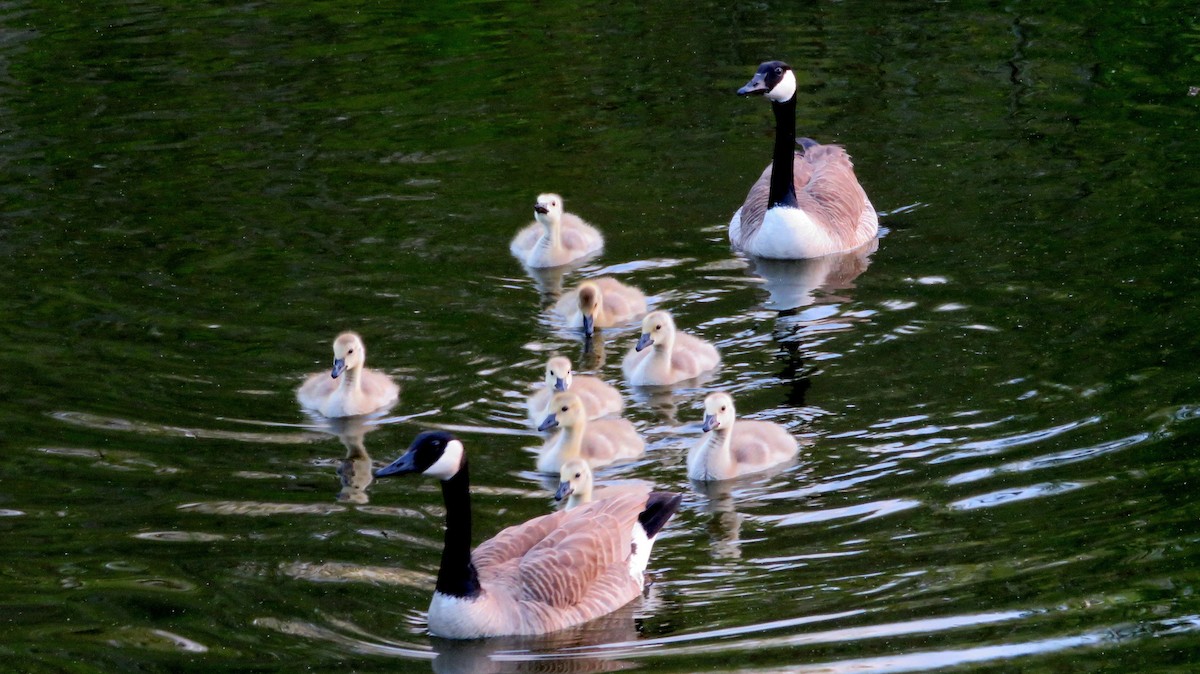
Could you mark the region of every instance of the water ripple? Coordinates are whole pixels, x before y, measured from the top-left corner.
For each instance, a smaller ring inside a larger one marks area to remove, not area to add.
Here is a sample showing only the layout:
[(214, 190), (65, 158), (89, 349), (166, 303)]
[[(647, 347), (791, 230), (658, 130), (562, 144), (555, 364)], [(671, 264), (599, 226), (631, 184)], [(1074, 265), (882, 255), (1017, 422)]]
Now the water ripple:
[(964, 499), (950, 503), (949, 508), (957, 510), (966, 510), (1004, 505), (1034, 498), (1057, 495), (1088, 486), (1093, 483), (1084, 481), (1065, 481), (1063, 482), (1048, 482), (1024, 487), (1001, 490)]
[(846, 507), (776, 516), (761, 516), (764, 521), (773, 522), (779, 526), (791, 526), (854, 517), (856, 522), (860, 522), (892, 514), (917, 507), (921, 505), (921, 501), (905, 499), (889, 499)]
[(1014, 447), (1034, 443), (1041, 442), (1084, 426), (1097, 423), (1101, 420), (1101, 416), (1093, 416), (1083, 419), (1047, 428), (1000, 438), (971, 442), (963, 445), (959, 451), (949, 453), (931, 460), (930, 463), (943, 463), (956, 460), (992, 455), (1003, 452)]
[(961, 615), (846, 628), (760, 639), (745, 639), (715, 643), (704, 643), (669, 649), (661, 648), (669, 645), (730, 636), (747, 635), (769, 630), (823, 621), (842, 619), (866, 613), (860, 610), (815, 616), (809, 616), (765, 623), (631, 642), (608, 644), (592, 648), (598, 652), (614, 652), (623, 655), (654, 649), (658, 652), (669, 652), (673, 655), (690, 655), (738, 650), (792, 647), (896, 637), (917, 634), (927, 634), (1015, 621), (1032, 615), (1031, 611), (1010, 611)]
[(1147, 432), (1133, 435), (1093, 446), (1069, 450), (1032, 459), (1004, 464), (996, 467), (974, 470), (951, 477), (945, 482), (949, 485), (968, 483), (991, 477), (1002, 473), (1025, 472), (1064, 465), (1089, 459), (1134, 446), (1154, 437), (1152, 433)]

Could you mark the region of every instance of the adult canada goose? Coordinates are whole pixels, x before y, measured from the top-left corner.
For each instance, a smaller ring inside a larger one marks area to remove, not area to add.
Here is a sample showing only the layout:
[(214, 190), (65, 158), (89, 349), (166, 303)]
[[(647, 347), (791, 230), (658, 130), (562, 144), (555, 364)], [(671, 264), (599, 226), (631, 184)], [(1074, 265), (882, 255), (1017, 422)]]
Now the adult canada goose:
[(428, 613), (429, 631), (436, 636), (462, 639), (553, 632), (610, 613), (640, 595), (644, 584), (644, 572), (655, 537), (679, 506), (681, 495), (657, 492), (640, 497), (628, 494), (545, 515), (506, 529), (471, 551), (471, 507), (467, 456), (461, 441), (446, 432), (425, 432), (418, 435), (404, 455), (375, 474), (378, 478), (416, 472), (441, 480), (446, 516), (445, 540), (435, 591)]
[(687, 472), (690, 479), (702, 482), (731, 479), (746, 474), (761, 471), (788, 460), (798, 453), (798, 444), (794, 437), (778, 424), (764, 421), (737, 420), (732, 397), (723, 391), (706, 396), (703, 428), (706, 436), (690, 449), (687, 459)]
[(297, 400), (303, 407), (329, 418), (368, 414), (391, 405), (397, 400), (400, 390), (392, 379), (383, 373), (365, 368), (365, 347), (359, 335), (353, 332), (343, 332), (337, 336), (333, 343), (334, 360), (332, 369), (329, 373), (319, 372), (311, 375), (296, 391)]
[(716, 367), (719, 361), (719, 354), (713, 345), (701, 339), (676, 330), (672, 316), (667, 311), (656, 311), (647, 315), (642, 321), (642, 332), (637, 343), (626, 355), (622, 366), (627, 381), (635, 386), (667, 385), (693, 378)]
[(807, 138), (800, 140), (801, 150), (796, 149), (796, 78), (790, 66), (780, 61), (762, 63), (752, 79), (737, 91), (742, 96), (760, 94), (771, 101), (776, 122), (775, 139), (772, 163), (751, 188), (742, 207), (734, 214), (729, 227), (730, 242), (735, 249), (764, 258), (791, 259), (810, 258), (853, 249), (876, 237), (878, 228), (877, 215), (855, 175), (849, 156), (841, 146), (820, 144)]
[(568, 390), (578, 395), (582, 401), (587, 417), (593, 419), (620, 413), (624, 406), (623, 398), (617, 389), (597, 377), (583, 375), (577, 376), (573, 373), (571, 361), (564, 356), (555, 356), (548, 360), (545, 367), (545, 386), (537, 391), (528, 398), (527, 403), (529, 418), (536, 426), (544, 420), (548, 412), (547, 408), (554, 393)]
[(510, 244), (511, 253), (529, 267), (534, 268), (557, 267), (600, 251), (603, 247), (603, 238), (599, 231), (575, 215), (563, 212), (563, 201), (560, 195), (549, 193), (538, 195), (534, 208), (535, 221), (519, 231)]
[(611, 277), (600, 277), (583, 281), (574, 289), (563, 295), (555, 305), (554, 311), (565, 319), (569, 328), (581, 327), (586, 336), (590, 337), (596, 328), (612, 327), (635, 319), (647, 311), (646, 297), (639, 289), (622, 283)]
[(592, 470), (584, 459), (578, 458), (565, 462), (560, 471), (560, 481), (554, 497), (558, 502), (566, 498), (565, 508), (569, 510), (592, 501), (594, 495), (597, 500), (609, 498), (628, 492), (639, 494), (643, 497), (650, 492), (649, 484), (635, 480), (624, 480), (614, 484), (607, 484), (595, 489)]
[(593, 467), (607, 465), (619, 460), (636, 458), (644, 454), (644, 442), (630, 422), (620, 418), (588, 421), (581, 401), (578, 395), (569, 391), (553, 394), (545, 419), (538, 427), (539, 432), (557, 428), (562, 429), (546, 441), (539, 453), (536, 466), (540, 472), (558, 474), (566, 461), (576, 458), (583, 458)]

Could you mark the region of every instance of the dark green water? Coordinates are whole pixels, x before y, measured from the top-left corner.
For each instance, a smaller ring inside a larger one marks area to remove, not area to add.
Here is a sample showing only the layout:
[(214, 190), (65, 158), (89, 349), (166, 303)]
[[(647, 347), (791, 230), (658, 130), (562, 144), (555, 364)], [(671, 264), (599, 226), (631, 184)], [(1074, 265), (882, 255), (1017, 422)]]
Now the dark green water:
[[(1023, 3), (590, 4), (313, 2), (288, 4), (11, 2), (0, 7), (0, 271), (4, 377), (0, 382), (0, 541), (0, 668), (15, 671), (425, 671), (436, 671), (1193, 672), (1200, 664), (1198, 445), (1200, 438), (1197, 189), (1200, 17), (1187, 3), (1073, 3), (1054, 10)], [(540, 441), (524, 427), (523, 399), (549, 353), (563, 352), (615, 383), (632, 333), (609, 330), (600, 357), (583, 358), (578, 341), (541, 313), (547, 294), (508, 254), (507, 244), (541, 191), (554, 191), (608, 235), (606, 253), (565, 280), (611, 272), (647, 291), (685, 327), (719, 344), (724, 364), (707, 386), (653, 399), (632, 390), (628, 415), (650, 444), (646, 459), (605, 473), (686, 493), (684, 508), (655, 548), (649, 596), (596, 625), (552, 638), (455, 644), (428, 638), (423, 621), (440, 553), (441, 504), (435, 485), (415, 480), (373, 484), (357, 498), (339, 498), (343, 444), (300, 414), (292, 393), (305, 374), (327, 367), (330, 339), (343, 328), (364, 334), (373, 364), (401, 381), (401, 404), (363, 440), (378, 466), (430, 423), (459, 429), (474, 458), (478, 539), (553, 507), (528, 450)], [(847, 260), (827, 277), (811, 266), (756, 269), (728, 251), (724, 225), (770, 157), (769, 106), (732, 95), (764, 58), (788, 59), (801, 74), (800, 133), (846, 144), (888, 231), (868, 260)], [(708, 387), (734, 391), (742, 414), (786, 423), (804, 444), (798, 466), (709, 494), (695, 490), (683, 472)], [(801, 307), (779, 288), (811, 293)]]

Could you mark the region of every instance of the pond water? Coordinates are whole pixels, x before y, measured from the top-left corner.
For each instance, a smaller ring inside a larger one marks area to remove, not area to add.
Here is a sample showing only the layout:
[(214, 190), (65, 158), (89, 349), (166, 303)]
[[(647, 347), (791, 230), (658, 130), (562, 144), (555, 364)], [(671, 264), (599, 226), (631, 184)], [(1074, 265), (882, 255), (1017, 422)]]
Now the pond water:
[[(1200, 411), (1196, 154), (1200, 20), (1191, 4), (1082, 2), (1049, 9), (1021, 3), (443, 3), (34, 3), (17, 0), (0, 7), (0, 245), (5, 377), (0, 380), (1, 659), (19, 671), (396, 671), (1195, 672), (1200, 636), (1197, 479)], [(540, 438), (525, 423), (523, 400), (554, 352), (622, 387), (630, 419), (649, 444), (645, 459), (602, 471), (601, 479), (641, 479), (686, 497), (655, 548), (646, 596), (600, 622), (545, 638), (454, 643), (428, 637), (424, 621), (441, 548), (442, 508), (436, 485), (416, 478), (367, 485), (370, 467), (395, 459), (422, 428), (455, 429), (473, 457), (477, 540), (553, 508), (551, 493), (532, 465)], [(814, 263), (757, 265), (730, 252), (724, 227), (771, 154), (770, 106), (733, 95), (766, 58), (787, 59), (800, 75), (799, 133), (846, 145), (886, 229), (875, 250)], [(606, 329), (591, 352), (543, 311), (561, 287), (601, 274), (618, 275), (721, 349), (723, 362), (709, 381), (662, 396), (627, 388), (618, 366), (636, 331)], [(784, 423), (803, 445), (796, 465), (710, 490), (689, 483), (685, 451), (700, 435), (703, 395), (714, 388), (734, 392), (741, 415)], [(386, 416), (330, 428), (302, 415), (292, 393), (306, 374), (329, 367), (331, 338), (346, 328), (362, 333), (373, 365), (400, 381), (401, 402)], [(506, 249), (545, 190), (607, 233), (605, 253), (559, 278), (531, 278)]]

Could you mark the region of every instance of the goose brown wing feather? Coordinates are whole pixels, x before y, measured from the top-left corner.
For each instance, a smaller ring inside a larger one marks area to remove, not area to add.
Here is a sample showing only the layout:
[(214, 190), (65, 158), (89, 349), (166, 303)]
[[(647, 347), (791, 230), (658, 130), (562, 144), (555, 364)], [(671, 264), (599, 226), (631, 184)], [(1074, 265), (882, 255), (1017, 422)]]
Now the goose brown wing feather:
[(535, 518), (524, 523), (506, 528), (490, 539), (479, 545), (472, 553), (472, 560), (481, 576), (493, 569), (513, 560), (519, 559), (559, 526), (566, 512), (557, 512)]
[(519, 585), (524, 599), (559, 607), (573, 606), (581, 603), (593, 592), (597, 581), (610, 574), (614, 566), (623, 568), (630, 553), (632, 525), (645, 505), (645, 498), (634, 494), (625, 494), (560, 513), (566, 516), (559, 526), (531, 546), (520, 560), (518, 578), (513, 580)]
[(867, 199), (855, 175), (850, 157), (841, 146), (834, 145), (814, 145), (797, 157), (797, 164), (803, 163), (807, 170), (803, 176), (798, 167), (796, 173), (796, 189), (798, 205), (803, 210), (832, 230), (838, 238), (848, 241), (853, 240)]

